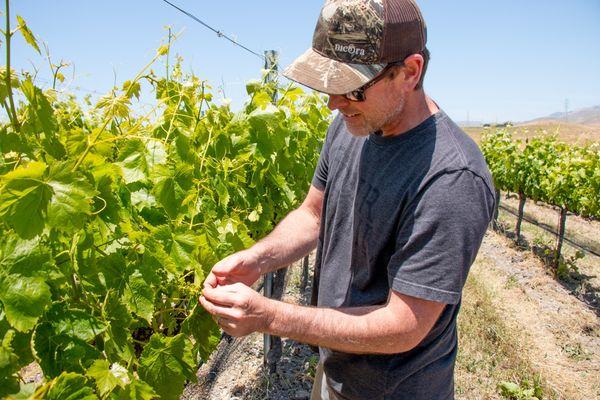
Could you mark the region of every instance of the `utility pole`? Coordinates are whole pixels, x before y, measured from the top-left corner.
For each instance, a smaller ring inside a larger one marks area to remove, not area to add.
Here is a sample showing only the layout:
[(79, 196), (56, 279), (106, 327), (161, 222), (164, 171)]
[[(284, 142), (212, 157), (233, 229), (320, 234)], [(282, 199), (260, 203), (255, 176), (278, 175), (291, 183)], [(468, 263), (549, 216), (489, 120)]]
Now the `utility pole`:
[(565, 99), (565, 122), (568, 122), (568, 115), (569, 103), (569, 99), (567, 99), (569, 98)]

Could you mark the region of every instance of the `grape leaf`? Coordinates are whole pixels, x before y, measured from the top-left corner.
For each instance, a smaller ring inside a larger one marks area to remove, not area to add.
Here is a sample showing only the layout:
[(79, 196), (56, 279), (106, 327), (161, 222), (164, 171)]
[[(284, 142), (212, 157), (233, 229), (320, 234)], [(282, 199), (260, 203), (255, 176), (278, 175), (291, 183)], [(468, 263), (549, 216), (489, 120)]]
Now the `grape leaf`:
[(20, 390), (19, 379), (17, 373), (20, 369), (19, 358), (14, 352), (12, 347), (12, 343), (15, 333), (13, 330), (9, 330), (0, 343), (0, 397), (4, 398), (7, 395), (16, 393)]
[(39, 162), (32, 162), (7, 174), (2, 177), (3, 186), (0, 189), (0, 218), (3, 218), (23, 239), (29, 239), (34, 237), (42, 232), (44, 228), (44, 215), (53, 194), (53, 189), (47, 183), (43, 181), (43, 176), (46, 169), (46, 164)]
[(32, 46), (39, 54), (41, 54), (39, 46), (35, 37), (31, 31), (28, 27), (25, 21), (21, 16), (17, 15), (18, 27), (22, 35), (28, 44)]
[(42, 322), (36, 326), (32, 339), (34, 352), (36, 359), (47, 377), (55, 377), (59, 375), (64, 371), (80, 372), (83, 373), (92, 363), (94, 360), (103, 357), (99, 350), (82, 340), (62, 334), (58, 334), (50, 323), (46, 322)]
[(195, 364), (191, 349), (192, 345), (181, 333), (173, 337), (162, 337), (158, 334), (153, 334), (149, 342), (145, 347), (140, 360), (139, 374), (141, 379), (149, 383), (163, 400), (178, 400), (186, 380), (195, 381), (196, 377), (195, 372)]
[(130, 311), (145, 319), (148, 323), (152, 322), (154, 310), (154, 291), (144, 278), (140, 272), (136, 270), (130, 276), (124, 291), (123, 299)]
[(45, 307), (50, 303), (51, 294), (48, 286), (42, 278), (38, 277), (28, 277), (14, 274), (9, 275), (0, 282), (0, 300), (3, 304), (8, 322), (16, 329), (21, 332), (27, 332), (33, 328), (44, 311)]
[(53, 189), (54, 194), (48, 206), (48, 224), (52, 227), (67, 232), (72, 232), (82, 228), (84, 223), (91, 214), (91, 206), (92, 200), (96, 193), (92, 186), (82, 178), (78, 176), (55, 167), (50, 169), (49, 186)]
[(8, 274), (19, 274), (25, 276), (43, 276), (46, 263), (50, 261), (51, 257), (50, 250), (44, 246), (38, 238), (30, 240), (23, 240), (16, 236), (9, 236), (6, 241), (0, 247), (0, 263), (5, 269)]
[(103, 322), (86, 311), (69, 307), (66, 303), (54, 303), (46, 314), (45, 319), (52, 326), (54, 335), (64, 335), (72, 338), (76, 338), (87, 343), (105, 331), (106, 326)]
[(153, 400), (158, 398), (158, 396), (152, 387), (145, 382), (140, 380), (135, 380), (130, 383), (124, 390), (119, 391), (118, 395), (115, 400)]
[(28, 364), (34, 360), (33, 354), (31, 350), (31, 342), (32, 332), (24, 333), (14, 330), (10, 325), (6, 319), (6, 315), (2, 309), (1, 301), (0, 303), (0, 337), (3, 337), (7, 335), (9, 331), (14, 333), (13, 334), (12, 340), (10, 345), (14, 353), (18, 358), (19, 365), (23, 366)]
[(32, 398), (32, 400), (97, 400), (98, 398), (94, 393), (93, 388), (89, 386), (86, 377), (75, 373), (69, 373), (63, 372), (62, 374), (38, 389)]
[[(6, 85), (6, 66), (0, 66), (0, 102), (3, 102), (7, 98), (8, 94), (8, 88)], [(13, 90), (19, 87), (20, 83), (18, 77), (15, 72), (11, 67), (10, 80), (11, 78), (11, 87)]]
[(104, 335), (105, 351), (109, 360), (115, 362), (123, 361), (126, 364), (130, 364), (134, 356), (134, 350), (131, 341), (131, 336), (129, 328), (133, 320), (127, 308), (118, 297), (114, 291), (110, 291), (107, 296), (103, 306), (102, 313), (103, 318), (108, 322), (108, 327)]
[(94, 379), (100, 396), (103, 398), (115, 389), (117, 386), (124, 387), (126, 383), (111, 370), (109, 362), (106, 360), (96, 360), (88, 370), (86, 375)]
[(221, 336), (221, 332), (218, 326), (215, 322), (212, 317), (203, 307), (196, 305), (188, 317), (184, 321), (182, 325), (182, 332), (187, 334), (193, 337), (195, 341), (195, 345), (203, 361), (207, 361), (210, 355), (219, 343)]
[[(58, 123), (54, 114), (54, 110), (48, 99), (44, 94), (40, 88), (36, 87), (30, 77), (21, 82), (21, 90), (29, 102), (29, 108), (34, 117), (33, 121), (38, 129), (44, 132), (47, 142), (53, 146), (63, 147), (56, 138), (56, 134), (58, 130)], [(57, 150), (45, 149), (56, 158), (61, 158), (65, 151), (64, 147)]]

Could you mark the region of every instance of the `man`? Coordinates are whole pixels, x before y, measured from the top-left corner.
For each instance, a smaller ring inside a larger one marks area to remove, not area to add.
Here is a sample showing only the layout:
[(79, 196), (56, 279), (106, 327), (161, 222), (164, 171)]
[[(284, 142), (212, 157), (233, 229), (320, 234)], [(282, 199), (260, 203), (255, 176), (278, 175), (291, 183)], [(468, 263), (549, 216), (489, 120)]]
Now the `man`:
[[(285, 70), (286, 77), (329, 95), (328, 107), (339, 112), (328, 132), (308, 194), (302, 205), (288, 215), (268, 236), (250, 248), (232, 255), (217, 263), (207, 279), (201, 303), (215, 317), (223, 330), (238, 337), (258, 330), (320, 347), (320, 362), (313, 392), (313, 399), (453, 399), (453, 372), (457, 349), (456, 318), (467, 273), (474, 260), (493, 212), (494, 194), (491, 178), (479, 149), (423, 91), (422, 82), (429, 56), (426, 45), (426, 27), (417, 5), (411, 0), (330, 0), (325, 3), (316, 27), (312, 47)], [(287, 265), (309, 253), (317, 245), (318, 301), (315, 307), (306, 307), (269, 300), (249, 288), (262, 274)]]

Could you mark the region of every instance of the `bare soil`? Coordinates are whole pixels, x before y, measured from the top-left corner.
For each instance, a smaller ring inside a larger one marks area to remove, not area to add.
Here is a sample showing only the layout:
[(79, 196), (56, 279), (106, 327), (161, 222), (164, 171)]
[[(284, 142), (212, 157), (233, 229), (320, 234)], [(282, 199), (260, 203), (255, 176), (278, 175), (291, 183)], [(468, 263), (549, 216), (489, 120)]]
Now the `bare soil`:
[[(582, 301), (600, 317), (600, 257), (581, 251), (577, 248), (565, 242), (562, 251), (564, 269), (558, 282), (573, 295)], [(535, 254), (542, 260), (550, 262), (556, 243), (556, 236), (528, 222), (523, 222), (522, 229), (523, 240), (520, 245)], [(585, 219), (569, 213), (566, 223), (565, 236), (572, 238), (597, 252), (600, 247), (600, 221)], [(532, 201), (527, 201), (524, 210), (526, 215), (530, 215), (536, 220), (552, 227), (557, 231), (559, 212), (556, 208)], [(508, 236), (514, 237), (516, 217), (501, 210), (500, 217), (501, 224), (506, 227)], [(502, 195), (501, 202), (514, 209), (518, 208), (518, 200), (513, 196)]]

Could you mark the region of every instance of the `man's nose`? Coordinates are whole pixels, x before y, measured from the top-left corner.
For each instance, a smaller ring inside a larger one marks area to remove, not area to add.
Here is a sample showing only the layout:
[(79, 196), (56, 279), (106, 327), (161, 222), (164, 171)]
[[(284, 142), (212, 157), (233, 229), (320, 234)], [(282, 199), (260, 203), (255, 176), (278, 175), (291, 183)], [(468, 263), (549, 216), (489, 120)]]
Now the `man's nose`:
[(343, 95), (329, 95), (328, 103), (327, 104), (329, 109), (333, 111), (348, 104), (349, 100)]

